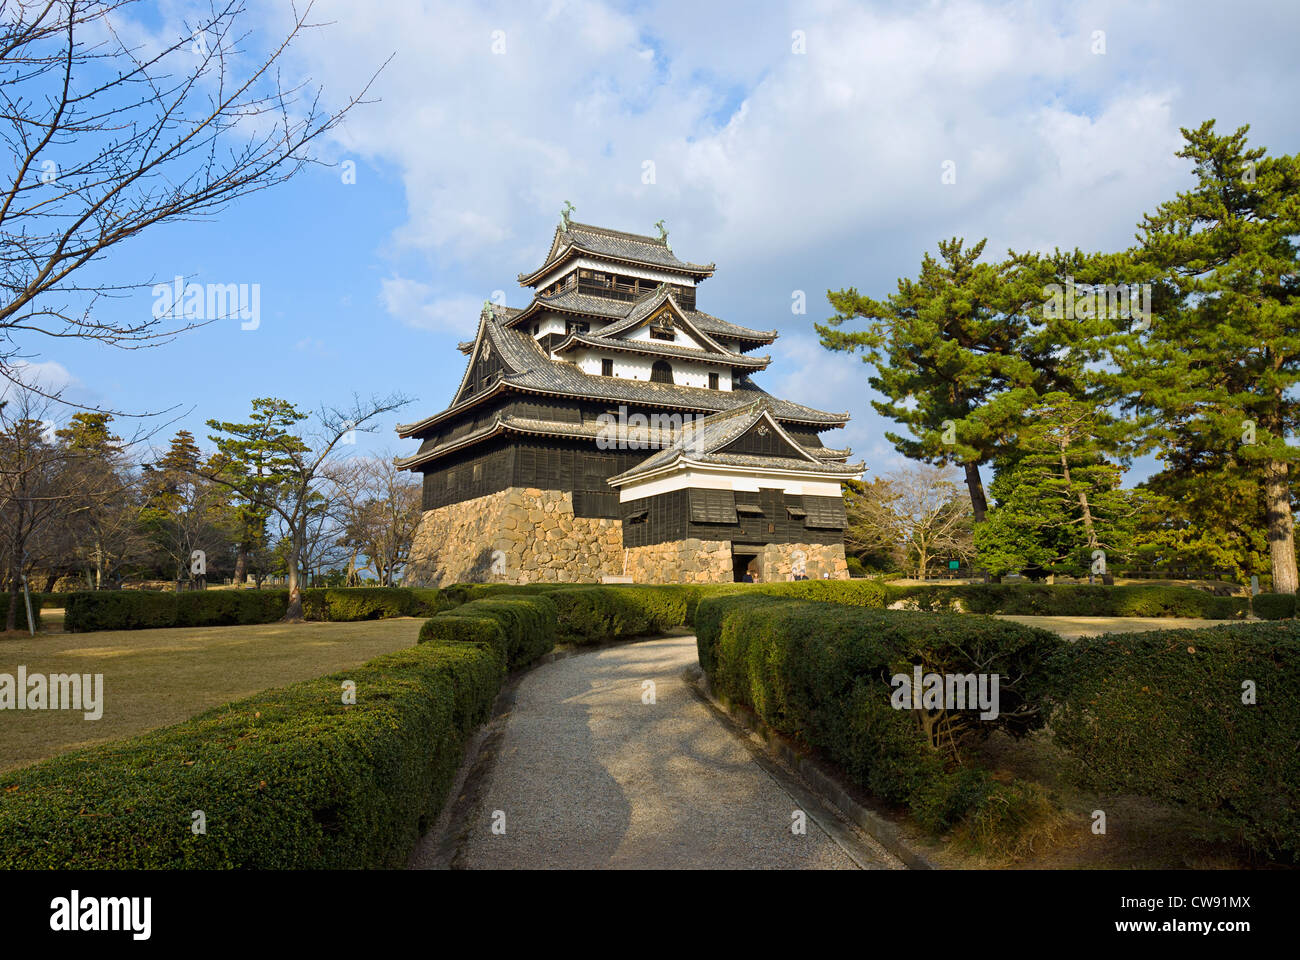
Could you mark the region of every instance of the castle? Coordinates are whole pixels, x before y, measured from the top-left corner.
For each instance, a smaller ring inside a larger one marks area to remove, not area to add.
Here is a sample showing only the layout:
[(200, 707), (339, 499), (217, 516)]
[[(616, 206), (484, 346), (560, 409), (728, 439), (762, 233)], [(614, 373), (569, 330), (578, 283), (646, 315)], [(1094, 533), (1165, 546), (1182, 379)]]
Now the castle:
[(845, 425), (849, 414), (824, 412), (770, 395), (751, 381), (772, 359), (754, 352), (775, 342), (778, 332), (740, 326), (696, 309), (697, 286), (714, 273), (714, 265), (683, 261), (674, 254), (661, 221), (657, 238), (572, 222), (565, 210), (542, 266), (517, 278), (533, 294), (520, 310), (485, 303), (474, 339), (458, 345), (468, 359), (462, 379), (446, 409), (397, 429), (400, 437), (421, 440), (420, 448), (397, 465), (423, 474), (423, 517), (412, 546), (406, 583), (440, 585), (455, 582), (704, 582), (847, 577), (841, 480), (861, 476), (862, 464), (847, 464), (850, 450), (823, 447), (818, 434)]

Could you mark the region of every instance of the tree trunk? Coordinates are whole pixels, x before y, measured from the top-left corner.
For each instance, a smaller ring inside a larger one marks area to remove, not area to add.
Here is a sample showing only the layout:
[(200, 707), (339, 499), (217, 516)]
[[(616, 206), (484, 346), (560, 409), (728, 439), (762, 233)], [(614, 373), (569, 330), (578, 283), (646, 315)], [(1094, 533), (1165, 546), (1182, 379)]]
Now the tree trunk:
[(236, 587), (241, 587), (247, 577), (247, 562), (248, 554), (247, 545), (241, 541), (238, 547), (235, 567), (234, 570), (234, 583)]
[(985, 520), (987, 509), (987, 501), (980, 476), (978, 463), (966, 463), (964, 467), (965, 477), (972, 504), (975, 523), (981, 523)]
[(1296, 594), (1298, 580), (1294, 536), (1294, 523), (1290, 502), (1288, 484), (1288, 464), (1283, 461), (1271, 461), (1266, 468), (1266, 507), (1267, 529), (1272, 565), (1272, 591), (1279, 594)]
[(14, 546), (9, 565), (10, 573), (8, 584), (9, 605), (6, 616), (4, 628), (8, 632), (16, 629), (16, 617), (21, 586), (22, 564), (22, 550)]
[(299, 570), (299, 560), (303, 547), (303, 539), (299, 534), (294, 534), (291, 539), (290, 555), (287, 559), (287, 572), (289, 595), (289, 603), (285, 614), (282, 618), (282, 622), (299, 622), (303, 620), (303, 612)]

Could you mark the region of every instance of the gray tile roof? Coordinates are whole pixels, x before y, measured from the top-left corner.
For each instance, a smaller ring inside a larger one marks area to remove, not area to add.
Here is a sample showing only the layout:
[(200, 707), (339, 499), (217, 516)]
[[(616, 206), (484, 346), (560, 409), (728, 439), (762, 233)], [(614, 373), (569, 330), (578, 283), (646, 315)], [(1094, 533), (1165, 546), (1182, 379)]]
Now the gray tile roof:
[(613, 258), (695, 275), (710, 275), (715, 268), (715, 264), (697, 264), (681, 260), (667, 246), (665, 242), (655, 237), (624, 232), (570, 221), (567, 231), (558, 227), (545, 263), (536, 270), (518, 277), (524, 283), (551, 265), (559, 248), (569, 247), (600, 257)]
[[(847, 476), (861, 476), (863, 464), (848, 465), (823, 461), (801, 446), (782, 429), (777, 420), (776, 399), (765, 396), (742, 407), (720, 413), (688, 424), (672, 444), (651, 455), (630, 470), (610, 479), (611, 485), (618, 485), (662, 467), (668, 467), (679, 461), (751, 468), (765, 468)], [(761, 419), (766, 419), (794, 449), (806, 454), (803, 458), (749, 455), (724, 452), (724, 448), (745, 433)]]
[(691, 347), (665, 341), (649, 340), (635, 340), (606, 337), (603, 330), (597, 335), (574, 334), (554, 348), (559, 352), (566, 352), (571, 349), (570, 344), (579, 344), (599, 349), (630, 350), (638, 352), (687, 359), (758, 370), (767, 367), (771, 361), (771, 356), (754, 357), (738, 354), (724, 349), (718, 352)]
[[(633, 302), (612, 300), (572, 290), (568, 290), (549, 296), (537, 295), (529, 306), (516, 312), (515, 316), (534, 313), (543, 308), (612, 320), (622, 320), (628, 318), (637, 307), (655, 297), (655, 291), (648, 292), (641, 300)], [(682, 314), (703, 332), (715, 336), (756, 341), (766, 343), (775, 340), (779, 335), (777, 330), (761, 330), (745, 327), (722, 319), (702, 311), (685, 309), (678, 306)]]

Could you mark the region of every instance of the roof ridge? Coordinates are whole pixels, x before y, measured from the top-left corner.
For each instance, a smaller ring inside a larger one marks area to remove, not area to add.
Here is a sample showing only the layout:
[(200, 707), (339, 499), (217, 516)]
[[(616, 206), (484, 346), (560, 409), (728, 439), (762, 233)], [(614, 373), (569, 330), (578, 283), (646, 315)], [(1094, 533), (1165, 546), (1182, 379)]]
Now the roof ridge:
[[(648, 242), (667, 247), (666, 241), (654, 236), (638, 234), (627, 231), (623, 231), (591, 224), (585, 224), (570, 220), (568, 224), (569, 229), (577, 228), (581, 231), (593, 232), (605, 235)], [(561, 232), (568, 233), (567, 229)]]

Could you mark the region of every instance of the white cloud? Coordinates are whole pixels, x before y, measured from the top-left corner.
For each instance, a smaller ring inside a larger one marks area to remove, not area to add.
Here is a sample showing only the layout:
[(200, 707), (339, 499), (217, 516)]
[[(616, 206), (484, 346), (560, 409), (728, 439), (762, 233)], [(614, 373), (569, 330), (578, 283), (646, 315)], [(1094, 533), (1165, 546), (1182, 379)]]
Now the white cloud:
[(467, 295), (438, 297), (431, 285), (407, 278), (395, 277), (381, 279), (380, 299), (389, 313), (408, 326), (434, 331), (455, 333), (468, 337), (474, 334), (483, 302)]

